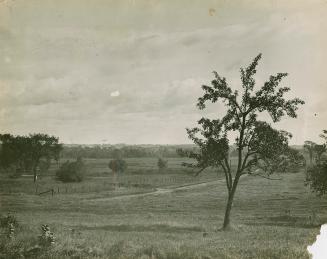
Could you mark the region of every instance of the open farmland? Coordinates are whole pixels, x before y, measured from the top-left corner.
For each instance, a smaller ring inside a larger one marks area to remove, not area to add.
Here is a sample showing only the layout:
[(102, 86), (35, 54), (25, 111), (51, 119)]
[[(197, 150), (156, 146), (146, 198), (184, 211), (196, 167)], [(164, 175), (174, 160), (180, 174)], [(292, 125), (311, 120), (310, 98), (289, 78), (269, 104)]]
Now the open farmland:
[(327, 259), (327, 115), (326, 86), (327, 0), (252, 0), (230, 1), (223, 0), (179, 1), (149, 0), (65, 0), (0, 0), (0, 259), (244, 259)]
[(219, 231), (223, 218), (226, 196), (226, 188), (222, 174), (217, 174), (212, 171), (205, 172), (197, 177), (181, 166), (182, 159), (169, 159), (169, 169), (159, 172), (154, 158), (125, 159), (129, 166), (127, 172), (119, 176), (114, 184), (112, 175), (107, 166), (108, 161), (104, 159), (85, 160), (87, 167), (87, 177), (83, 182), (66, 184), (55, 181), (53, 174), (56, 165), (38, 181), (38, 193), (54, 188), (54, 194), (48, 193), (36, 195), (32, 179), (1, 179), (0, 200), (1, 214), (10, 213), (16, 215), (21, 225), (17, 233), (16, 242), (22, 239), (24, 248), (32, 247), (40, 233), (40, 224), (48, 224), (56, 236), (56, 243), (52, 249), (40, 255), (41, 257), (80, 258), (309, 258), (305, 247), (312, 243), (319, 231), (319, 224), (327, 221), (327, 201), (323, 198), (316, 198), (303, 184), (304, 172), (277, 175), (283, 179), (275, 181), (243, 175), (233, 206), (232, 219), (235, 231), (227, 232)]

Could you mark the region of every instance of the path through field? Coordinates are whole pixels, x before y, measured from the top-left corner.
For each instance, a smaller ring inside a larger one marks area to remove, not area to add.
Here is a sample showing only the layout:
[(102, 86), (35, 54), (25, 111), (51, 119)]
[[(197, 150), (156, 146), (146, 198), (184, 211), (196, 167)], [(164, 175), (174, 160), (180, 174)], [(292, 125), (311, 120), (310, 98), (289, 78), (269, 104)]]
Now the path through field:
[(149, 192), (145, 193), (131, 194), (123, 195), (112, 197), (97, 198), (90, 200), (93, 201), (102, 201), (119, 200), (123, 200), (138, 197), (142, 197), (156, 195), (160, 195), (175, 192), (173, 191), (184, 190), (188, 190), (196, 188), (214, 185), (216, 184), (224, 181), (224, 179), (220, 179), (222, 180), (218, 180), (205, 182), (200, 183), (177, 186), (165, 188), (156, 188), (156, 190)]

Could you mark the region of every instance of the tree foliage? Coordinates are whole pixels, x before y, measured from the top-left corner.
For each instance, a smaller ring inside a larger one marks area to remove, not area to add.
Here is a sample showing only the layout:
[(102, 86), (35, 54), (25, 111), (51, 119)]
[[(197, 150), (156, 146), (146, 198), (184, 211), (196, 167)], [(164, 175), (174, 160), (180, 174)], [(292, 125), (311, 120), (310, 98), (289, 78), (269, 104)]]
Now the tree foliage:
[(314, 156), (315, 146), (317, 144), (311, 141), (305, 141), (304, 144), (304, 146), (303, 146), (306, 151), (308, 152), (309, 156), (310, 163), (312, 166)]
[(321, 162), (322, 156), (326, 151), (326, 144), (316, 144), (314, 147), (315, 158), (316, 162), (317, 163), (319, 164)]
[(305, 141), (303, 148), (308, 152), (310, 161), (310, 165), (312, 165), (314, 160), (315, 163), (320, 163), (322, 159), (323, 154), (326, 153), (327, 149), (327, 130), (323, 130), (323, 133), (319, 136), (323, 139), (324, 143), (320, 144), (310, 141)]
[(306, 174), (306, 185), (308, 185), (311, 189), (314, 192), (319, 196), (321, 196), (327, 193), (327, 163), (325, 162), (323, 163), (314, 165), (308, 168)]
[(180, 148), (184, 148), (189, 145), (129, 145), (125, 145), (121, 147), (120, 145), (115, 146), (109, 145), (94, 145), (90, 146), (74, 145), (64, 145), (62, 153), (62, 157), (75, 159), (75, 158), (80, 156), (84, 158), (108, 159), (106, 158), (115, 159), (116, 157), (116, 149), (119, 149), (122, 157), (127, 158), (138, 158), (151, 157), (156, 158), (160, 157), (164, 158), (173, 157), (179, 157), (177, 153), (176, 154), (176, 149)]
[(0, 163), (1, 167), (6, 168), (13, 166), (20, 172), (32, 171), (34, 175), (34, 181), (36, 181), (36, 172), (43, 160), (48, 162), (52, 159), (59, 160), (59, 155), (62, 149), (62, 145), (59, 142), (59, 138), (45, 134), (31, 134), (27, 136), (14, 136), (10, 134), (4, 134), (0, 136), (1, 146), (0, 159)]
[(317, 194), (319, 196), (321, 196), (327, 193), (327, 160), (322, 160), (322, 155), (327, 152), (326, 148), (327, 144), (327, 130), (323, 130), (323, 133), (319, 136), (323, 139), (324, 143), (322, 144), (314, 144), (313, 148), (313, 152), (315, 152), (316, 162), (315, 160), (316, 163), (311, 165), (307, 170), (306, 173), (306, 179), (305, 184), (309, 186), (310, 186), (311, 190)]
[(115, 173), (121, 173), (125, 172), (127, 168), (127, 164), (125, 160), (118, 158), (116, 159), (114, 159), (109, 162), (108, 167)]
[[(222, 102), (226, 109), (225, 115), (221, 118), (214, 119), (202, 118), (198, 121), (199, 126), (191, 129), (187, 129), (187, 133), (190, 139), (199, 147), (198, 152), (188, 151), (179, 151), (180, 154), (185, 155), (196, 160), (195, 164), (184, 164), (188, 166), (199, 168), (198, 173), (208, 167), (222, 168), (225, 176), (228, 196), (224, 222), (224, 228), (227, 228), (229, 224), (229, 217), (234, 196), (240, 177), (245, 174), (252, 172), (254, 168), (259, 171), (258, 175), (267, 177), (275, 171), (279, 169), (285, 156), (287, 156), (288, 145), (288, 141), (291, 136), (290, 133), (273, 129), (269, 123), (258, 120), (258, 115), (263, 112), (267, 112), (271, 117), (273, 122), (278, 122), (285, 116), (296, 118), (297, 116), (296, 112), (299, 105), (304, 104), (304, 102), (298, 98), (287, 100), (284, 95), (291, 89), (288, 87), (279, 87), (280, 82), (288, 75), (283, 72), (271, 77), (257, 91), (255, 88), (255, 80), (254, 76), (257, 72), (256, 68), (261, 57), (259, 53), (248, 67), (240, 69), (242, 86), (242, 91), (234, 90), (228, 86), (226, 79), (214, 71), (214, 78), (209, 85), (202, 85), (204, 93), (198, 100), (197, 107), (202, 110), (206, 108), (207, 103), (211, 103)], [(233, 144), (237, 147), (237, 166), (234, 171), (229, 162), (230, 145)], [(234, 143), (230, 143), (228, 136), (232, 132), (237, 135)]]

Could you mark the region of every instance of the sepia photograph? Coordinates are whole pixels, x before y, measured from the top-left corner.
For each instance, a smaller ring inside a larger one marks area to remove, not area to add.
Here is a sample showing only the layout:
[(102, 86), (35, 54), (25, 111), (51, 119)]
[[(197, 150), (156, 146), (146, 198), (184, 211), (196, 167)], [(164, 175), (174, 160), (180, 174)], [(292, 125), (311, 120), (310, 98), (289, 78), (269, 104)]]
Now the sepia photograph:
[(0, 0), (0, 259), (70, 259), (327, 259), (327, 18), (327, 0), (14, 0)]

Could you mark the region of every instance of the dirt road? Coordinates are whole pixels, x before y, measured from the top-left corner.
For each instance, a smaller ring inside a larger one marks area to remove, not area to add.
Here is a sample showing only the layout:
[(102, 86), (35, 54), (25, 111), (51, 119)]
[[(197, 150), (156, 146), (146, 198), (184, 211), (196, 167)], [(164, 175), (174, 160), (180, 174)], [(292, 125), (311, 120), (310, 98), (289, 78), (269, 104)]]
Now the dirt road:
[(220, 183), (225, 180), (223, 179), (220, 180), (212, 181), (186, 185), (164, 188), (157, 188), (156, 190), (149, 192), (145, 193), (131, 194), (123, 195), (112, 197), (108, 197), (92, 199), (91, 201), (95, 201), (99, 202), (100, 201), (121, 200), (139, 197), (162, 195), (174, 192), (175, 191), (183, 190), (187, 190), (201, 187), (214, 185), (218, 183)]

